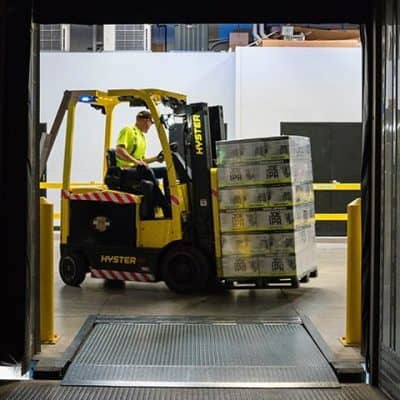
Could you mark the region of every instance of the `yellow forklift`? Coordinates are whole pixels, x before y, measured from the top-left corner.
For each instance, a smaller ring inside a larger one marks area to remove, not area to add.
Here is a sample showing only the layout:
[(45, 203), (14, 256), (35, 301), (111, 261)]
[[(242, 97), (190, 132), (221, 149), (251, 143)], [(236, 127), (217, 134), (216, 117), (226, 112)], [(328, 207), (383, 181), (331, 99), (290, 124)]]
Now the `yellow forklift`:
[[(225, 139), (221, 106), (209, 107), (207, 103), (187, 104), (187, 97), (182, 94), (156, 89), (121, 89), (104, 91), (95, 90), (75, 91), (66, 91), (55, 124), (58, 129), (65, 111), (68, 115), (67, 120), (61, 201), (60, 252), (59, 272), (64, 283), (76, 286), (81, 284), (88, 273), (97, 278), (149, 282), (164, 281), (169, 288), (178, 293), (192, 293), (213, 287), (223, 277), (218, 261), (221, 255), (219, 229), (216, 170), (213, 166), (215, 155), (215, 141)], [(116, 107), (124, 102), (133, 107), (142, 107), (151, 111), (161, 146), (168, 178), (168, 188), (164, 188), (172, 207), (172, 216), (166, 219), (159, 209), (150, 220), (144, 211), (153, 205), (147, 203), (145, 185), (125, 181), (125, 171), (115, 165), (112, 138), (113, 114)], [(105, 115), (103, 171), (103, 182), (96, 186), (72, 186), (71, 171), (75, 116), (75, 110), (78, 103), (84, 103)], [(169, 110), (167, 114), (162, 114), (160, 107)], [(218, 119), (210, 123), (210, 114)]]

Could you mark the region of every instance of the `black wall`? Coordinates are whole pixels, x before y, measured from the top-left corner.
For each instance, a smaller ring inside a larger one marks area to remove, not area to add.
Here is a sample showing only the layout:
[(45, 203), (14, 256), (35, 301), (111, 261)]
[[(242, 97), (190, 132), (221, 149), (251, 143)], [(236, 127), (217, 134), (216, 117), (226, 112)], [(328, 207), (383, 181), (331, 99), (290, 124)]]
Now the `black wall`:
[(36, 331), (34, 306), (31, 300), (36, 292), (34, 274), (38, 271), (37, 259), (39, 244), (36, 234), (38, 225), (38, 211), (37, 190), (38, 184), (35, 180), (37, 166), (36, 161), (38, 156), (34, 137), (36, 112), (34, 105), (38, 105), (34, 95), (36, 85), (31, 46), (34, 40), (31, 30), (31, 2), (27, 0), (7, 0), (0, 2), (0, 183), (1, 187), (0, 196), (1, 202), (0, 215), (2, 238), (0, 243), (1, 277), (0, 303), (3, 339), (0, 345), (0, 361), (12, 365), (15, 361), (28, 363), (30, 350), (35, 348), (34, 332)]
[[(310, 137), (312, 156), (314, 183), (328, 183), (334, 181), (341, 183), (361, 183), (362, 128), (362, 123), (298, 123), (294, 122), (290, 123), (281, 122), (281, 135), (297, 135)], [(315, 201), (316, 213), (346, 213), (346, 205), (361, 195), (361, 191), (315, 191)], [(316, 232), (318, 236), (346, 236), (346, 222), (334, 222), (316, 221)]]

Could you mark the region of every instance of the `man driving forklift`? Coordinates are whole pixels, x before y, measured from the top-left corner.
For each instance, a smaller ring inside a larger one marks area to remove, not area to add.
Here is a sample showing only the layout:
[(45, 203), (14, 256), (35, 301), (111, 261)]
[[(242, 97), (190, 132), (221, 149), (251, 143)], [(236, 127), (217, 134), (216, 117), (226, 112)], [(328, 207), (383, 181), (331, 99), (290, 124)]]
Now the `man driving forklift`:
[[(147, 144), (146, 141), (146, 135), (154, 122), (149, 111), (143, 110), (136, 115), (136, 122), (134, 126), (129, 125), (122, 128), (119, 134), (115, 151), (116, 155), (116, 163), (118, 167), (125, 168), (125, 179), (130, 182), (140, 182), (145, 181), (151, 193), (152, 202), (155, 207), (160, 206), (163, 211), (164, 218), (171, 218), (171, 208), (169, 192), (169, 187), (166, 169), (165, 167), (150, 168), (148, 164), (155, 162), (161, 163), (165, 160), (161, 151), (157, 156), (145, 158)], [(165, 195), (164, 195), (159, 186), (158, 179), (162, 179)], [(149, 218), (154, 218), (154, 208), (149, 209)]]

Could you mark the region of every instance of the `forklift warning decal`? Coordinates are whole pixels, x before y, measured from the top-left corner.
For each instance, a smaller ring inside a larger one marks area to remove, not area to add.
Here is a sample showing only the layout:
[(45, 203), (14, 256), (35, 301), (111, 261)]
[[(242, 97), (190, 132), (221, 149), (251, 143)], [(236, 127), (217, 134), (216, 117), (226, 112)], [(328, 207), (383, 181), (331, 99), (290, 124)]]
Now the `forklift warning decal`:
[(172, 195), (171, 194), (171, 199), (172, 203), (177, 204), (175, 205), (179, 205), (179, 200), (176, 196)]
[(193, 114), (192, 119), (193, 125), (193, 129), (195, 145), (195, 154), (198, 155), (203, 155), (204, 153), (203, 137), (202, 133), (202, 129), (201, 118), (199, 114)]
[(103, 216), (98, 216), (93, 219), (92, 224), (95, 229), (100, 232), (105, 232), (110, 226), (110, 221), (107, 217)]
[(110, 279), (115, 280), (125, 280), (134, 281), (147, 282), (151, 282), (155, 281), (154, 275), (147, 273), (130, 272), (124, 271), (109, 270), (101, 269), (91, 269), (91, 275), (96, 278)]
[(74, 200), (84, 200), (91, 201), (108, 202), (112, 202), (122, 204), (129, 204), (136, 203), (135, 196), (129, 194), (112, 192), (101, 192), (79, 193), (72, 193), (65, 190), (61, 190), (62, 197), (67, 199)]

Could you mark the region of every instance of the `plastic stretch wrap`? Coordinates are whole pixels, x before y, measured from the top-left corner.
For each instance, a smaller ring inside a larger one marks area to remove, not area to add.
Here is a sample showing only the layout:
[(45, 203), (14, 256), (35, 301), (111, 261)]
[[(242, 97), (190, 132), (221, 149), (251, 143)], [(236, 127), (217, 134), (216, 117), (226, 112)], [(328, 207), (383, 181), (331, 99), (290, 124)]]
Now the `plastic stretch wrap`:
[(316, 257), (314, 197), (311, 151), (309, 138), (298, 136), (280, 136), (275, 137), (225, 141), (217, 141), (218, 187), (218, 194), (220, 210), (220, 221), (223, 274), (225, 278), (239, 279), (258, 278), (302, 278), (310, 272), (317, 270)]

